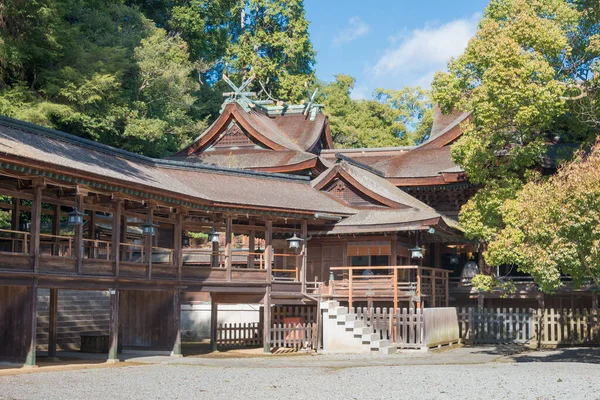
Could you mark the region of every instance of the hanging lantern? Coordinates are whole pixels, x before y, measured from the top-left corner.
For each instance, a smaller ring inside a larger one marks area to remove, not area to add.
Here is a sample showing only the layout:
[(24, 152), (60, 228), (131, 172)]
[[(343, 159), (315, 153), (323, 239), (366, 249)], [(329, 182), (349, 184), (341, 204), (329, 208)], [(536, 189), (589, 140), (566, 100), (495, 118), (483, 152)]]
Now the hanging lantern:
[(411, 254), (411, 258), (419, 258), (419, 259), (423, 258), (423, 250), (421, 247), (417, 246), (415, 247), (410, 249)]
[(68, 225), (73, 226), (82, 225), (83, 223), (83, 219), (84, 213), (79, 212), (77, 208), (75, 208), (69, 213), (68, 214)]
[(287, 239), (289, 246), (290, 249), (296, 249), (300, 248), (300, 244), (304, 240), (300, 238), (294, 233), (292, 237), (288, 239)]
[(208, 236), (208, 241), (212, 243), (218, 243), (219, 241), (219, 239), (220, 233), (218, 232), (213, 228), (209, 233)]
[(455, 254), (451, 256), (450, 257), (449, 261), (451, 265), (457, 265), (459, 263), (459, 259), (457, 255)]
[(155, 227), (154, 223), (153, 225), (148, 219), (145, 223), (141, 225), (142, 229), (142, 232), (144, 236), (154, 236), (156, 232)]
[(190, 245), (190, 237), (183, 232), (182, 235), (182, 246), (186, 246), (186, 247)]

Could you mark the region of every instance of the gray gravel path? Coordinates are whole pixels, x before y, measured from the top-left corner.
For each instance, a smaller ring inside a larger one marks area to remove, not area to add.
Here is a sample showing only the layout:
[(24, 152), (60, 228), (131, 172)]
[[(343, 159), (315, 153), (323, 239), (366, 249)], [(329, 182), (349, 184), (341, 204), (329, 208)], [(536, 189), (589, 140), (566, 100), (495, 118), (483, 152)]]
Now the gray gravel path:
[[(451, 364), (452, 352), (413, 358), (412, 363), (401, 357), (381, 358), (365, 357), (311, 357), (223, 360), (184, 359), (138, 366), (38, 373), (0, 377), (0, 399), (185, 399), (189, 398), (212, 399), (464, 399), (600, 399), (600, 366), (595, 357), (598, 353), (595, 349), (594, 356), (582, 362), (572, 362), (585, 359), (575, 353), (569, 353), (567, 357), (558, 352), (527, 354), (497, 358), (481, 363), (466, 363), (464, 354), (460, 358), (461, 364)], [(419, 358), (428, 361), (419, 363)]]

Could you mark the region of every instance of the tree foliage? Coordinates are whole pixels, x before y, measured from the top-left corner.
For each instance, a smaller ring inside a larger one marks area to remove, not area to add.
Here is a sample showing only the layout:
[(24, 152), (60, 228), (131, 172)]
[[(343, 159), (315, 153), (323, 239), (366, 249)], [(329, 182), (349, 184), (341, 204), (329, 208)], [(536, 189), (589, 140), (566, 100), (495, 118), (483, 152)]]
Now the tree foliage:
[(385, 147), (407, 145), (412, 145), (421, 141), (430, 133), (432, 121), (431, 106), (426, 90), (416, 87), (408, 87), (402, 90), (392, 90), (376, 89), (373, 100), (353, 100), (350, 95), (355, 83), (354, 78), (346, 75), (337, 75), (334, 82), (322, 85), (321, 90), (321, 101), (325, 106), (324, 112), (328, 115), (335, 144), (341, 147)]
[(500, 208), (504, 219), (505, 227), (490, 244), (487, 257), (492, 264), (515, 264), (521, 271), (531, 274), (544, 291), (553, 292), (561, 286), (560, 278), (562, 274), (569, 274), (577, 285), (591, 280), (598, 284), (600, 280), (600, 141), (587, 154), (582, 152), (570, 163), (565, 166), (555, 175), (548, 179), (539, 178), (526, 184), (516, 197), (504, 203)]
[(494, 239), (506, 222), (501, 208), (506, 201), (511, 201), (530, 176), (527, 171), (538, 168), (551, 140), (563, 142), (585, 142), (595, 138), (599, 124), (598, 93), (600, 58), (600, 5), (597, 1), (539, 0), (492, 0), (485, 12), (476, 35), (472, 38), (463, 54), (449, 63), (448, 72), (436, 74), (433, 84), (433, 98), (445, 113), (455, 109), (472, 111), (472, 119), (461, 125), (465, 133), (452, 148), (452, 158), (465, 169), (471, 182), (482, 186), (481, 191), (466, 204), (460, 216), (469, 236), (476, 237), (486, 242)]

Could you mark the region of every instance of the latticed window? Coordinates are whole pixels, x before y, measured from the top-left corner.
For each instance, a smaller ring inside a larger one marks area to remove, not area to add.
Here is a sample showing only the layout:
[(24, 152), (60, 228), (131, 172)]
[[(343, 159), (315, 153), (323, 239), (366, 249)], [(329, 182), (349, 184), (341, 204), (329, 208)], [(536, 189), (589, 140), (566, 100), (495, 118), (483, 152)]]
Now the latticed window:
[(213, 146), (216, 148), (245, 147), (250, 147), (255, 145), (254, 143), (244, 132), (236, 123), (232, 123)]

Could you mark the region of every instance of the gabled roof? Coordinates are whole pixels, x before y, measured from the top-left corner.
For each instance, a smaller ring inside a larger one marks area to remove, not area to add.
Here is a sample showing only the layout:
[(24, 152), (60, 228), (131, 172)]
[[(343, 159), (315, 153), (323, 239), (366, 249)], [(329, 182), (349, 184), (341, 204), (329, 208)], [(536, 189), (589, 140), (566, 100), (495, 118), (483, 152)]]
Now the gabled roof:
[(100, 182), (107, 191), (143, 191), (157, 196), (199, 204), (246, 207), (279, 210), (292, 210), (296, 212), (317, 212), (344, 215), (351, 215), (354, 211), (313, 188), (307, 178), (280, 174), (240, 170), (150, 158), (97, 143), (61, 132), (0, 116), (0, 166), (5, 168), (9, 165), (25, 165), (24, 171), (32, 173), (40, 172), (49, 179), (55, 179), (60, 175), (69, 177), (68, 181), (74, 185), (80, 182)]
[(312, 182), (314, 187), (321, 190), (325, 188), (336, 179), (342, 179), (349, 183), (360, 192), (384, 205), (379, 207), (359, 207), (353, 215), (340, 221), (326, 233), (328, 234), (356, 232), (371, 232), (392, 231), (402, 227), (413, 229), (420, 229), (424, 227), (435, 226), (443, 222), (443, 217), (434, 209), (403, 191), (378, 174), (376, 170), (367, 169), (350, 159), (340, 157), (337, 163)]
[(427, 141), (416, 148), (421, 149), (427, 149), (444, 147), (450, 144), (458, 138), (462, 133), (460, 126), (461, 123), (471, 116), (472, 112), (463, 112), (456, 110), (448, 114), (443, 114), (437, 104), (434, 108), (434, 117), (432, 129), (429, 137)]

